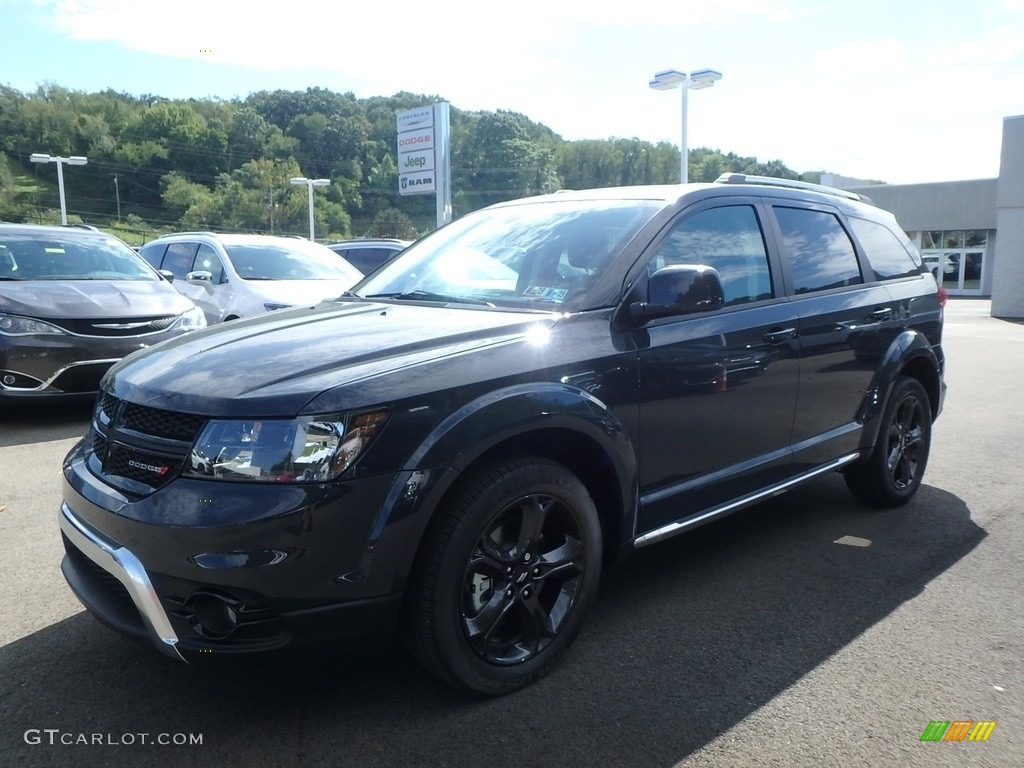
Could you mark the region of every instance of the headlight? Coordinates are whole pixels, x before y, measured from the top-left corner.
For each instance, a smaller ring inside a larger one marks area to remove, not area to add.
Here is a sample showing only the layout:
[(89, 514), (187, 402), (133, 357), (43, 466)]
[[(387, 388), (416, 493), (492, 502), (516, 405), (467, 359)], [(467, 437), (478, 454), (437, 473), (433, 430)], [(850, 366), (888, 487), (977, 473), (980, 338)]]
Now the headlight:
[(188, 476), (228, 480), (276, 482), (322, 482), (335, 479), (354, 464), (383, 426), (389, 415), (387, 408), (360, 413), (336, 416), (304, 417), (292, 420), (273, 419), (240, 421), (216, 420), (209, 422), (195, 443), (184, 474)]
[(296, 305), (281, 303), (264, 303), (265, 311), (272, 311), (289, 308)]
[(0, 314), (0, 333), (7, 335), (34, 335), (43, 334), (66, 335), (64, 330), (52, 324), (36, 319), (14, 315)]
[(193, 307), (183, 312), (172, 327), (186, 331), (197, 330), (207, 327), (205, 316), (201, 309), (197, 307)]

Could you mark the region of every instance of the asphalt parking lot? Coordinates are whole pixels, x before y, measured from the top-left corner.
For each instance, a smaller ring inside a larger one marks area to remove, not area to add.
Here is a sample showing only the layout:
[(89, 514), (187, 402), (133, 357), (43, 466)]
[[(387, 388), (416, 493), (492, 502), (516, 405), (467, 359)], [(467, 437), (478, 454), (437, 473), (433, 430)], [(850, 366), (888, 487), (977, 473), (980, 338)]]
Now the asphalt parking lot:
[[(1024, 766), (1024, 526), (1021, 515), (1024, 481), (1018, 450), (1024, 411), (1024, 325), (990, 318), (988, 301), (960, 299), (949, 303), (946, 328), (949, 395), (937, 426), (925, 485), (910, 506), (892, 513), (867, 510), (848, 494), (840, 477), (832, 476), (674, 540), (642, 551), (605, 576), (596, 610), (563, 666), (537, 685), (502, 699), (481, 700), (448, 691), (399, 653), (326, 662), (211, 670), (177, 664), (119, 637), (85, 614), (59, 575), (61, 548), (56, 522), (61, 458), (86, 429), (90, 405), (7, 409), (0, 423), (0, 766), (239, 766), (243, 765), (492, 767), (509, 766)], [(988, 742), (920, 742), (924, 729), (936, 721), (996, 720)]]

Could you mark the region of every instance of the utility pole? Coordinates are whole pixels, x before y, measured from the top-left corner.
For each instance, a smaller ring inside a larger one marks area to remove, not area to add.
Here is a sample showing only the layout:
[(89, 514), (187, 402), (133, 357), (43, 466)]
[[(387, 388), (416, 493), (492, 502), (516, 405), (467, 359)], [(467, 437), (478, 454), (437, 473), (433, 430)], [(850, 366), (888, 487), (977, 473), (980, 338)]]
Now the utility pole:
[(119, 225), (121, 221), (121, 213), (119, 193), (118, 175), (113, 173), (117, 206), (117, 219)]

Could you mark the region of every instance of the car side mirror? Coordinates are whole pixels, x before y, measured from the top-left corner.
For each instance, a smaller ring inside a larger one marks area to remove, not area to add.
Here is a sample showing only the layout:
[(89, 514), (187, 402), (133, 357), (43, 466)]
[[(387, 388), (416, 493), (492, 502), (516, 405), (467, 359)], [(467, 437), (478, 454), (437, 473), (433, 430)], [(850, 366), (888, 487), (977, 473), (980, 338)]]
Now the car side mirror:
[(635, 302), (630, 305), (630, 315), (634, 321), (645, 322), (652, 319), (719, 310), (724, 304), (724, 290), (719, 273), (713, 268), (702, 265), (670, 265), (659, 270), (650, 277), (648, 285), (648, 302)]
[(193, 271), (186, 274), (186, 281), (190, 283), (203, 283), (208, 284), (212, 283), (212, 273), (208, 271)]
[(159, 274), (169, 283), (173, 283), (174, 279), (174, 276), (172, 272), (168, 270), (158, 270)]

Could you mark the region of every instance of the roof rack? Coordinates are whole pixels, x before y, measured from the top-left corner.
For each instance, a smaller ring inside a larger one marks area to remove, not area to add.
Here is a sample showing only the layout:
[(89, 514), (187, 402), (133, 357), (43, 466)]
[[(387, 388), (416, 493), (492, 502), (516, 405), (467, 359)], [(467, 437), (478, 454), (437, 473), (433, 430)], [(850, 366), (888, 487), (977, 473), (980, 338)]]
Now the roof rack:
[(794, 180), (737, 173), (723, 173), (716, 181), (716, 183), (732, 184), (748, 184), (781, 187), (814, 192), (873, 204), (867, 196), (833, 187)]

